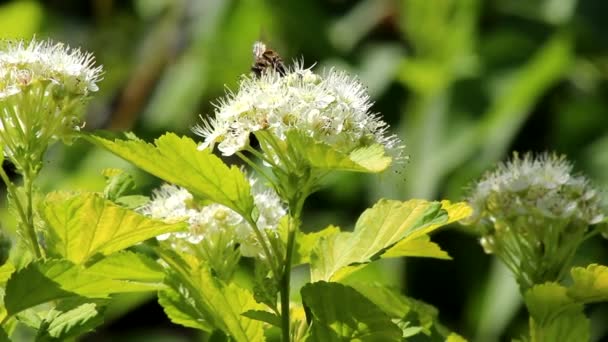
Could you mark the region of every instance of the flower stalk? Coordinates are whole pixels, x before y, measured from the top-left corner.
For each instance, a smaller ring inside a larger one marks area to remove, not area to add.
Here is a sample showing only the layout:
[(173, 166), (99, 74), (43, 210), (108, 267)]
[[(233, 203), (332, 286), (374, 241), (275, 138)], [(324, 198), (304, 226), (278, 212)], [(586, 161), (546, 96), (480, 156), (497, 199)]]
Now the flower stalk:
[(73, 132), (80, 130), (80, 120), (84, 112), (84, 105), (89, 97), (89, 93), (97, 91), (97, 83), (101, 78), (102, 66), (94, 66), (94, 57), (88, 53), (49, 41), (43, 42), (33, 40), (28, 42), (22, 41), (5, 41), (0, 48), (0, 143), (4, 154), (14, 165), (23, 178), (24, 200), (19, 196), (15, 186), (3, 171), (0, 175), (17, 207), (21, 221), (22, 232), (30, 241), (32, 252), (36, 258), (44, 257), (44, 252), (39, 243), (35, 226), (34, 182), (43, 166), (43, 157), (49, 146), (57, 140), (68, 142), (73, 138)]
[(508, 163), (498, 165), (496, 170), (485, 175), (473, 188), (468, 200), (475, 210), (468, 223), (475, 224), (481, 236), (480, 242), (486, 252), (496, 254), (514, 274), (520, 286), (522, 293), (536, 284), (540, 284), (549, 281), (560, 281), (564, 276), (578, 248), (587, 237), (600, 232), (602, 222), (606, 220), (598, 193), (584, 176), (572, 174), (572, 165), (562, 156), (545, 154), (537, 156), (528, 153), (522, 157), (516, 153)]

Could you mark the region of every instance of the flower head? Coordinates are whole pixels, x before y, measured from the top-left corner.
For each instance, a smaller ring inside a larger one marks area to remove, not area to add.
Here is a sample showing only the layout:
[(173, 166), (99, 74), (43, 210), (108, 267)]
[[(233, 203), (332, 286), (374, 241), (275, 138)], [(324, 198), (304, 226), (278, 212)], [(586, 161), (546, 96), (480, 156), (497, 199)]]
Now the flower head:
[(238, 93), (230, 93), (216, 105), (215, 118), (203, 120), (202, 124), (193, 128), (194, 132), (205, 139), (200, 148), (212, 147), (217, 143), (220, 151), (225, 155), (231, 155), (246, 148), (249, 143), (249, 135), (258, 131), (265, 130), (282, 140), (286, 140), (286, 132), (296, 130), (316, 140), (330, 145), (340, 152), (348, 153), (357, 148), (379, 143), (390, 151), (394, 151), (396, 156), (400, 156), (401, 142), (396, 136), (387, 134), (388, 124), (370, 112), (372, 104), (366, 89), (360, 82), (345, 73), (332, 69), (319, 75), (297, 63), (283, 75), (271, 70), (258, 77), (245, 77), (241, 80)]
[(74, 49), (61, 43), (54, 43), (50, 41), (39, 41), (33, 40), (29, 42), (21, 41), (6, 41), (0, 52), (0, 75), (9, 76), (2, 79), (12, 81), (2, 83), (3, 87), (24, 87), (37, 82), (45, 83), (50, 82), (68, 95), (86, 95), (90, 92), (94, 92), (98, 90), (97, 82), (101, 80), (102, 66), (94, 66), (95, 60), (92, 54), (83, 52), (79, 49)]
[[(246, 220), (232, 209), (219, 204), (211, 204), (203, 206), (199, 206), (194, 203), (192, 195), (185, 189), (172, 185), (166, 184), (154, 191), (151, 201), (138, 210), (145, 215), (169, 222), (186, 221), (190, 227), (188, 231), (160, 235), (156, 238), (162, 241), (166, 240), (175, 248), (198, 252), (205, 258), (210, 258), (223, 250), (229, 252), (235, 250), (239, 245), (240, 255), (251, 257), (263, 257), (261, 244), (254, 232)], [(256, 186), (253, 193), (254, 201), (258, 211), (257, 228), (267, 236), (278, 234), (277, 229), (281, 218), (286, 215), (286, 210), (274, 191), (270, 190), (263, 190)]]
[(52, 141), (59, 139), (68, 140), (72, 132), (80, 129), (84, 105), (90, 92), (98, 91), (97, 83), (101, 79), (102, 66), (94, 66), (94, 59), (91, 54), (82, 52), (78, 49), (72, 49), (60, 43), (32, 41), (27, 42), (23, 41), (6, 41), (0, 44), (0, 143), (5, 148), (5, 153), (15, 164), (19, 170), (30, 169), (36, 170), (40, 167), (42, 155)]
[(511, 160), (498, 166), (494, 171), (488, 173), (474, 185), (468, 199), (475, 212), (468, 221), (480, 229), (481, 243), (487, 253), (496, 253), (516, 275), (520, 285), (524, 288), (541, 282), (559, 280), (570, 259), (590, 230), (599, 229), (597, 224), (605, 221), (604, 211), (598, 191), (593, 188), (584, 176), (573, 174), (571, 165), (564, 156), (545, 154), (537, 156), (528, 153), (522, 157), (515, 153)]
[(595, 224), (605, 219), (601, 206), (601, 199), (597, 190), (593, 189), (587, 179), (581, 175), (573, 175), (572, 166), (564, 156), (544, 154), (535, 157), (531, 154), (526, 154), (522, 159), (518, 154), (514, 154), (513, 158), (508, 162), (501, 164), (492, 172), (487, 173), (474, 187), (469, 199), (474, 209), (473, 220), (489, 220), (493, 222), (500, 220), (513, 218), (524, 215), (536, 215), (552, 219), (556, 218), (577, 220), (587, 224)]

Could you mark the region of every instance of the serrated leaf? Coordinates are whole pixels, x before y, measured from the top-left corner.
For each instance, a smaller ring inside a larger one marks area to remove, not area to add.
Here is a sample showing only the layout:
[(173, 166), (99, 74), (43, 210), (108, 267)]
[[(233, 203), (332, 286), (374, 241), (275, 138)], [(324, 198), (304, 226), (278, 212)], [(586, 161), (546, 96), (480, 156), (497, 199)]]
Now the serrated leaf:
[(429, 235), (425, 235), (412, 239), (405, 239), (401, 241), (382, 255), (382, 258), (409, 257), (425, 257), (449, 260), (451, 259), (448, 253), (442, 250), (438, 245), (431, 241)]
[(159, 284), (141, 283), (129, 281), (118, 280), (96, 274), (90, 274), (83, 266), (74, 264), (67, 260), (40, 260), (31, 263), (24, 268), (13, 273), (6, 285), (6, 294), (4, 298), (5, 305), (8, 315), (13, 315), (28, 308), (51, 301), (63, 299), (82, 297), (93, 298), (105, 298), (114, 293), (153, 291), (163, 287)]
[(70, 193), (56, 192), (47, 195), (42, 214), (49, 227), (47, 238), (47, 248), (50, 256), (60, 256), (76, 263), (83, 263), (93, 256), (99, 254), (107, 255), (161, 234), (186, 230), (186, 223), (167, 224), (161, 221), (151, 219), (133, 211), (121, 207), (92, 193)]
[(357, 222), (353, 232), (344, 232), (328, 236), (319, 240), (311, 255), (311, 281), (340, 279), (352, 272), (358, 267), (380, 258), (383, 253), (405, 238), (412, 239), (422, 236), (446, 223), (448, 219), (447, 212), (441, 208), (441, 203), (422, 200), (412, 200), (404, 202), (389, 200), (381, 200), (371, 208), (366, 210), (361, 216)]
[(391, 164), (392, 158), (385, 155), (385, 151), (382, 145), (373, 145), (357, 149), (348, 154), (337, 151), (333, 146), (323, 143), (315, 141), (314, 139), (296, 131), (291, 131), (287, 133), (287, 140), (286, 144), (288, 148), (306, 161), (311, 167), (321, 169), (376, 173), (384, 171)]
[(572, 267), (571, 274), (574, 283), (568, 288), (568, 295), (578, 301), (586, 303), (604, 301), (608, 301), (608, 267), (596, 264), (591, 264), (585, 268), (581, 267)]
[[(189, 292), (178, 293), (168, 282), (169, 288), (168, 288), (158, 292), (158, 301), (168, 318), (174, 323), (187, 327), (210, 332), (215, 328), (210, 323), (203, 318), (205, 315), (197, 309), (193, 299), (191, 300), (184, 296), (189, 294)], [(180, 286), (176, 282), (175, 287)]]
[(145, 255), (128, 251), (121, 251), (110, 255), (100, 260), (87, 268), (87, 274), (98, 275), (119, 280), (123, 280), (152, 283), (162, 283), (164, 276), (164, 272), (162, 267), (156, 262)]
[(311, 324), (309, 341), (319, 342), (346, 341), (401, 341), (402, 334), (400, 328), (392, 322), (389, 316), (368, 299), (350, 287), (337, 283), (317, 282), (305, 285), (301, 291), (302, 299), (307, 312), (308, 320)]
[(569, 296), (569, 292), (567, 288), (556, 283), (547, 283), (536, 285), (527, 291), (524, 296), (525, 302), (531, 317), (530, 322), (530, 336), (532, 342), (553, 341), (575, 342), (580, 341), (588, 341), (590, 329), (589, 321), (584, 315), (582, 302), (575, 300)]
[(109, 140), (99, 136), (91, 135), (86, 136), (88, 140), (129, 161), (140, 168), (170, 183), (184, 187), (195, 195), (229, 207), (242, 214), (249, 215), (253, 207), (253, 199), (250, 193), (250, 186), (246, 177), (238, 167), (234, 166), (229, 167), (224, 163), (208, 149), (199, 151), (195, 142), (187, 137), (179, 137), (173, 133), (168, 133), (155, 140), (154, 144), (147, 143), (139, 139), (123, 140)]
[[(535, 285), (524, 294), (524, 299), (529, 312), (536, 322), (543, 324), (551, 320), (555, 313), (560, 311), (564, 307), (574, 305), (575, 303), (567, 294), (567, 289), (564, 287), (556, 283), (544, 283), (546, 284)], [(578, 305), (582, 308), (582, 305)]]
[(421, 301), (403, 295), (397, 290), (380, 284), (353, 282), (348, 282), (345, 284), (352, 287), (375, 304), (402, 328), (404, 338), (411, 337), (420, 333), (424, 333), (427, 338), (434, 341), (445, 336), (449, 333), (438, 321), (438, 310), (434, 307)]
[(265, 341), (263, 323), (244, 316), (241, 313), (252, 310), (263, 310), (265, 306), (255, 301), (251, 292), (234, 284), (226, 284), (212, 275), (208, 266), (204, 263), (193, 259), (185, 260), (175, 253), (168, 251), (163, 251), (164, 259), (171, 265), (174, 270), (167, 275), (166, 280), (169, 289), (161, 291), (163, 299), (159, 301), (170, 319), (175, 323), (208, 331), (212, 328), (219, 329), (236, 341)]
[(292, 258), (294, 266), (311, 262), (310, 261), (310, 255), (314, 247), (318, 241), (321, 238), (336, 234), (340, 232), (340, 228), (331, 225), (320, 231), (311, 233), (303, 233), (298, 231), (296, 241), (296, 248), (294, 254)]
[(103, 196), (104, 198), (109, 200), (114, 201), (121, 196), (134, 189), (135, 189), (135, 183), (132, 175), (128, 174), (124, 170), (113, 168), (103, 169), (102, 173), (106, 180), (106, 185), (104, 189)]
[[(429, 257), (443, 259), (451, 259), (450, 256), (437, 245), (430, 241), (429, 235), (416, 237), (410, 236), (400, 241), (383, 254), (381, 258), (408, 257)], [(447, 221), (436, 225), (425, 228), (428, 233), (439, 227), (464, 219), (472, 214), (472, 209), (467, 203), (463, 202), (452, 203), (445, 200), (441, 202), (442, 209), (446, 211), (448, 216)]]
[(12, 263), (8, 262), (0, 266), (0, 285), (4, 285), (11, 275), (15, 270), (15, 268)]
[(274, 326), (279, 327), (281, 326), (281, 319), (275, 314), (271, 312), (259, 310), (251, 310), (244, 312), (242, 315), (249, 318), (263, 322), (267, 323)]
[(98, 306), (94, 303), (86, 303), (65, 312), (57, 312), (52, 318), (44, 320), (36, 340), (37, 342), (52, 341), (61, 341), (78, 336), (95, 328), (103, 323), (103, 317), (102, 312)]

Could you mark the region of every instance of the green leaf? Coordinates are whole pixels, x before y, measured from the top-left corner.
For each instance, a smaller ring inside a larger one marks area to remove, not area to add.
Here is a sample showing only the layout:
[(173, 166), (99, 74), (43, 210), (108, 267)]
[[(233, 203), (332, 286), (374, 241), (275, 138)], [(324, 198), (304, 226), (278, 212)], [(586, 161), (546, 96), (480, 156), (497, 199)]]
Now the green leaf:
[(350, 283), (346, 284), (352, 287), (376, 305), (392, 319), (398, 319), (408, 323), (408, 330), (413, 327), (418, 328), (416, 332), (423, 332), (427, 335), (431, 335), (431, 329), (437, 321), (438, 311), (435, 307), (425, 303), (402, 295), (399, 291), (380, 284), (358, 283)]
[(242, 313), (253, 310), (263, 310), (265, 306), (256, 302), (251, 292), (234, 284), (226, 284), (213, 276), (209, 268), (205, 263), (188, 256), (182, 257), (170, 251), (163, 251), (163, 259), (171, 265), (172, 269), (166, 277), (166, 281), (169, 288), (160, 292), (159, 301), (169, 318), (175, 323), (203, 330), (209, 331), (213, 328), (221, 330), (236, 341), (264, 341), (264, 331), (262, 322), (243, 316)]
[(208, 149), (199, 151), (195, 142), (187, 137), (179, 137), (173, 133), (168, 133), (155, 140), (155, 144), (149, 144), (139, 139), (121, 140), (109, 140), (99, 136), (91, 135), (85, 136), (88, 140), (131, 162), (140, 168), (170, 183), (184, 187), (195, 195), (224, 205), (244, 215), (249, 215), (253, 207), (253, 199), (250, 193), (250, 186), (246, 177), (237, 166), (228, 167)]
[[(408, 237), (400, 241), (381, 256), (383, 258), (406, 257), (429, 257), (443, 259), (451, 259), (447, 253), (440, 249), (440, 247), (431, 241), (429, 235), (425, 235), (418, 237)], [(442, 209), (446, 211), (448, 215), (448, 218), (446, 222), (435, 227), (435, 228), (461, 220), (468, 217), (472, 214), (472, 208), (464, 202), (451, 203), (450, 201), (442, 201)]]
[(374, 145), (357, 149), (348, 154), (337, 151), (333, 146), (323, 143), (315, 141), (314, 139), (296, 131), (291, 131), (287, 133), (286, 145), (290, 151), (304, 159), (311, 167), (321, 169), (376, 173), (383, 171), (390, 166), (392, 159), (385, 155), (384, 147), (380, 145)]
[(104, 189), (103, 198), (113, 201), (127, 193), (135, 188), (135, 182), (131, 174), (127, 173), (123, 170), (114, 168), (103, 169), (102, 173), (106, 180), (106, 185)]
[(438, 245), (430, 241), (430, 238), (427, 234), (413, 239), (405, 239), (390, 249), (382, 255), (382, 258), (409, 257), (426, 257), (449, 260), (451, 259), (447, 252), (443, 251)]
[(143, 254), (126, 251), (122, 251), (110, 255), (100, 260), (87, 268), (87, 274), (98, 275), (108, 277), (113, 279), (135, 281), (145, 283), (162, 283), (164, 276), (164, 272), (162, 267), (156, 262)]
[(441, 203), (421, 200), (412, 200), (404, 202), (389, 200), (382, 200), (363, 213), (357, 222), (353, 232), (343, 232), (325, 237), (319, 240), (311, 255), (311, 281), (340, 279), (362, 266), (377, 259), (389, 249), (405, 238), (414, 239), (424, 235), (440, 227), (448, 222), (448, 213), (443, 209)]
[(574, 301), (569, 295), (566, 288), (556, 283), (544, 283), (546, 284), (536, 285), (526, 292), (524, 297), (526, 305), (531, 316), (530, 325), (530, 336), (532, 342), (555, 341), (566, 342), (589, 341), (589, 332), (590, 330), (589, 321), (585, 316), (583, 312), (583, 305)]
[(446, 342), (467, 342), (467, 340), (459, 335), (455, 333), (451, 333), (447, 338), (445, 341)]
[(555, 313), (560, 311), (564, 307), (569, 306), (574, 304), (574, 302), (567, 294), (567, 289), (564, 287), (556, 283), (545, 283), (533, 287), (525, 293), (524, 298), (527, 307), (530, 314), (535, 321), (541, 324), (550, 321)]
[(267, 323), (274, 326), (279, 327), (281, 326), (281, 321), (280, 317), (275, 314), (271, 312), (259, 310), (251, 310), (243, 313), (242, 315), (249, 318), (263, 322)]
[[(158, 292), (158, 303), (162, 306), (167, 317), (174, 323), (187, 327), (210, 332), (215, 328), (205, 319), (205, 315), (199, 311), (194, 300), (189, 297), (190, 293), (185, 291), (181, 293), (176, 290), (179, 286), (179, 281), (174, 284), (168, 282), (169, 288)], [(173, 284), (176, 289), (175, 290), (172, 286)]]
[(581, 267), (574, 267), (571, 271), (571, 275), (574, 283), (568, 288), (568, 295), (578, 301), (586, 303), (604, 301), (608, 301), (608, 267), (596, 264), (591, 264), (585, 268)]
[(299, 231), (297, 233), (296, 243), (296, 247), (292, 258), (294, 266), (302, 264), (310, 263), (310, 255), (313, 249), (316, 244), (321, 238), (336, 234), (340, 232), (339, 228), (331, 225), (320, 231), (311, 233), (303, 233)]
[(63, 257), (76, 263), (83, 263), (96, 254), (107, 255), (161, 234), (184, 230), (186, 227), (185, 223), (168, 224), (148, 218), (138, 213), (121, 207), (92, 193), (68, 193), (56, 192), (47, 195), (42, 214), (49, 227), (47, 238), (47, 244), (50, 255)]
[(375, 304), (393, 320), (402, 330), (403, 337), (408, 338), (421, 333), (425, 335), (423, 340), (438, 341), (443, 341), (451, 332), (441, 324), (438, 319), (438, 310), (433, 306), (418, 300), (402, 295), (399, 290), (380, 284), (355, 282), (348, 280), (345, 285), (350, 286), (363, 295)]
[(337, 283), (317, 282), (305, 285), (301, 291), (302, 299), (306, 309), (308, 320), (311, 324), (309, 341), (329, 342), (334, 341), (401, 341), (402, 333), (400, 328), (392, 322), (389, 316), (368, 299), (350, 287)]
[(162, 288), (161, 284), (142, 283), (119, 280), (93, 273), (89, 273), (82, 265), (77, 265), (67, 260), (40, 260), (31, 263), (24, 268), (13, 273), (6, 286), (6, 294), (4, 298), (5, 305), (8, 315), (13, 315), (23, 310), (46, 302), (64, 299), (83, 297), (92, 298), (108, 298), (110, 294), (129, 292), (152, 291)]
[(15, 268), (12, 263), (8, 262), (0, 266), (0, 285), (4, 285), (11, 275), (15, 270)]
[(76, 337), (89, 331), (102, 324), (103, 320), (102, 310), (94, 303), (86, 303), (64, 312), (53, 310), (49, 317), (43, 320), (36, 340), (37, 342), (50, 341), (64, 341), (70, 338)]

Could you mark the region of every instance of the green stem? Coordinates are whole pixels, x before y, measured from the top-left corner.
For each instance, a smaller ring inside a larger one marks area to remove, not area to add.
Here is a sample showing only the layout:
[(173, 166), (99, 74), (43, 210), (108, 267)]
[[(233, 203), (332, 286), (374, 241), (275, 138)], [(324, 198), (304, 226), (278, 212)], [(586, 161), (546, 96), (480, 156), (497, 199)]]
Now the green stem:
[(290, 201), (290, 217), (288, 237), (286, 251), (284, 267), (279, 286), (280, 291), (281, 311), (281, 320), (282, 338), (283, 342), (287, 342), (290, 341), (290, 307), (289, 303), (290, 295), (290, 281), (293, 250), (294, 250), (297, 233), (301, 222), (300, 219), (304, 202), (307, 196), (307, 192), (302, 192), (298, 198), (293, 201)]
[(26, 211), (18, 196), (15, 185), (10, 180), (4, 170), (0, 166), (0, 177), (7, 186), (7, 190), (15, 203), (17, 211), (22, 221), (26, 226), (29, 239), (34, 253), (37, 258), (40, 258), (42, 255), (33, 224), (33, 216), (31, 195), (32, 189), (31, 181), (29, 181), (29, 177), (24, 177), (24, 183), (29, 185), (29, 192), (26, 184), (26, 194), (28, 202)]
[(34, 223), (33, 196), (34, 196), (33, 189), (33, 183), (35, 176), (31, 170), (25, 170), (23, 175), (26, 201), (26, 210), (25, 208), (26, 219), (24, 222), (28, 231), (31, 241), (33, 248), (34, 253), (37, 258), (42, 258), (42, 253), (38, 241)]

